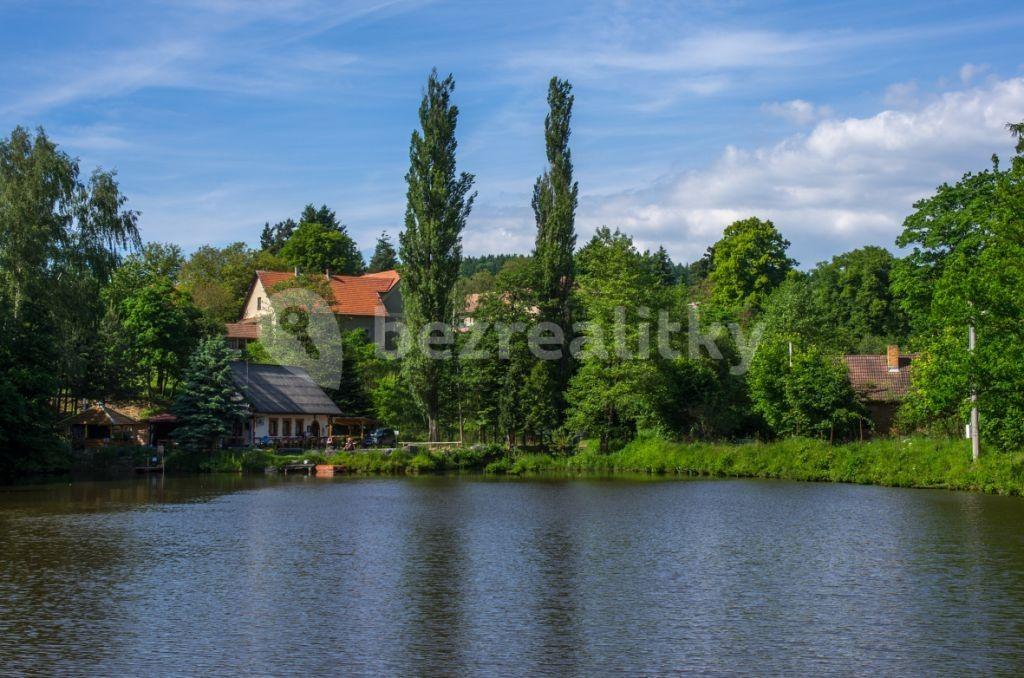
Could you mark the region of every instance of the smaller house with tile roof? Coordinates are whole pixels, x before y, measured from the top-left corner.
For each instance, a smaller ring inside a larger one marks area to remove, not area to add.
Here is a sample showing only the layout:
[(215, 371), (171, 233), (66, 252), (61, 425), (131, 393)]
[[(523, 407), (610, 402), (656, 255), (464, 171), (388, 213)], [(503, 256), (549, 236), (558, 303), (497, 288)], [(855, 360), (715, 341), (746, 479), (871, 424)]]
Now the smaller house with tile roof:
[(894, 432), (894, 421), (897, 410), (909, 392), (911, 381), (911, 366), (915, 356), (911, 354), (901, 354), (898, 346), (889, 345), (885, 355), (846, 355), (843, 359), (848, 368), (850, 381), (859, 398), (867, 409), (876, 434), (888, 434)]
[[(376, 339), (376, 334), (386, 321), (402, 316), (403, 308), (398, 271), (390, 270), (359, 276), (322, 274), (333, 298), (327, 300), (343, 332), (353, 329), (363, 329), (371, 340)], [(256, 271), (247, 293), (241, 317), (238, 322), (226, 324), (226, 335), (230, 345), (236, 348), (243, 348), (250, 342), (259, 338), (261, 319), (273, 312), (272, 298), (275, 290), (288, 281), (295, 280), (298, 272)]]

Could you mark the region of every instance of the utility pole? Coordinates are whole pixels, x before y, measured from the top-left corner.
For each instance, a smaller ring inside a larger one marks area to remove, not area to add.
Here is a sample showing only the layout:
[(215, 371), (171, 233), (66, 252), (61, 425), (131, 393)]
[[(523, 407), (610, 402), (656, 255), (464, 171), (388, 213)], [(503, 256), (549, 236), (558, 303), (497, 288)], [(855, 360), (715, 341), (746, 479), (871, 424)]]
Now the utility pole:
[[(980, 453), (979, 416), (977, 401), (977, 392), (972, 369), (970, 398), (972, 403), (970, 418), (970, 427), (972, 454), (972, 458), (975, 462), (979, 459)], [(969, 353), (973, 356), (976, 344), (976, 333), (973, 321), (969, 328)]]

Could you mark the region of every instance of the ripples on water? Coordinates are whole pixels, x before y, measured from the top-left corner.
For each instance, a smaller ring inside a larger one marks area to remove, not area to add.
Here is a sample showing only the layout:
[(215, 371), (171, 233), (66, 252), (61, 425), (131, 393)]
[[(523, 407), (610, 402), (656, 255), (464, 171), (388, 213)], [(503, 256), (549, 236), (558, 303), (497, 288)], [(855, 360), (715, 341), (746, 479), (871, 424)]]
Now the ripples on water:
[(970, 670), (1012, 672), (1024, 666), (1024, 500), (961, 493), (757, 481), (491, 481), (477, 478), (319, 479), (208, 477), (0, 489), (0, 673), (186, 674), (437, 673), (561, 674), (662, 673), (678, 671), (956, 673)]

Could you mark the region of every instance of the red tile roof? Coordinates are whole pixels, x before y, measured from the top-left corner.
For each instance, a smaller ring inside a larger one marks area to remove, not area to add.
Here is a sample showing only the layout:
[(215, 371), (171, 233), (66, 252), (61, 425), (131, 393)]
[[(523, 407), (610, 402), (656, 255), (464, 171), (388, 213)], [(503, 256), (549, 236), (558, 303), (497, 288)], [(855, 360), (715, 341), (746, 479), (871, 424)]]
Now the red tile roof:
[(471, 315), (477, 311), (480, 303), (481, 293), (473, 293), (466, 296), (464, 310), (463, 308), (463, 313), (467, 315)]
[(904, 399), (909, 392), (911, 365), (915, 355), (903, 355), (899, 356), (898, 369), (890, 371), (886, 355), (846, 355), (843, 359), (848, 368), (850, 381), (858, 395), (865, 400), (877, 402), (892, 402)]
[(230, 339), (257, 339), (259, 336), (259, 329), (258, 319), (248, 319), (235, 323), (228, 323), (225, 325), (227, 333), (226, 336)]
[[(399, 272), (392, 270), (358, 276), (334, 275), (330, 276), (330, 285), (334, 299), (331, 305), (332, 312), (337, 315), (358, 316), (373, 316), (383, 313), (382, 296), (391, 290), (400, 279)], [(284, 281), (294, 279), (295, 275), (291, 272), (257, 271), (257, 275), (266, 290)]]

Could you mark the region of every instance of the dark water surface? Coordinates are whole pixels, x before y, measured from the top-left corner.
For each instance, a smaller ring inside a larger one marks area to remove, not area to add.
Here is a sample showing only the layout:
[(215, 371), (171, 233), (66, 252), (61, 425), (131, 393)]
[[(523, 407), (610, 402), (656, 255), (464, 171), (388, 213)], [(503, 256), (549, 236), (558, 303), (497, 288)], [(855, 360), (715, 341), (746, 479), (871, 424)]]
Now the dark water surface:
[(1024, 500), (963, 493), (779, 482), (581, 480), (495, 481), (478, 478), (331, 479), (204, 477), (0, 488), (0, 673), (67, 674), (537, 674), (666, 673), (685, 669), (724, 672), (963, 673), (970, 670), (1011, 673), (1024, 669)]

